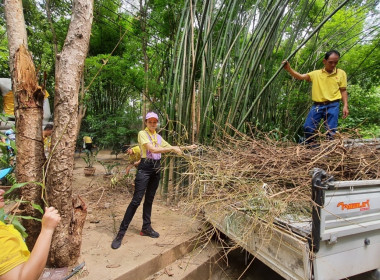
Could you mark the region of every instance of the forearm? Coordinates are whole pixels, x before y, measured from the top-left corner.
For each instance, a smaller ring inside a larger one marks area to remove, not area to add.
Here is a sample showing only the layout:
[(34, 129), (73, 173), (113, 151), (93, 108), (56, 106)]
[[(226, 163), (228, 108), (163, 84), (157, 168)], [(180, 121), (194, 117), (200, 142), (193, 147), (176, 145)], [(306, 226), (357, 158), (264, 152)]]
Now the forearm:
[(19, 265), (9, 271), (0, 277), (1, 280), (38, 280), (46, 264), (47, 258), (48, 256), (52, 238), (54, 231), (61, 219), (59, 214), (57, 210), (53, 207), (45, 207), (45, 212), (42, 218), (42, 228), (32, 251), (29, 258), (26, 262)]
[(51, 243), (52, 237), (54, 231), (49, 229), (42, 229), (32, 251), (29, 260), (23, 265), (21, 270), (19, 279), (39, 279), (40, 276), (46, 264), (47, 259)]
[(296, 79), (301, 80), (308, 80), (308, 75), (306, 74), (301, 74), (296, 71), (290, 67), (287, 69), (285, 69), (290, 75)]
[(342, 90), (344, 91), (341, 91), (342, 98), (342, 102), (344, 107), (348, 107), (348, 94), (346, 90)]
[(148, 146), (148, 150), (153, 153), (164, 153), (173, 152), (176, 146), (164, 147), (153, 147), (151, 144), (149, 148)]
[(342, 112), (343, 116), (342, 116), (344, 120), (349, 114), (348, 103), (348, 94), (345, 88), (344, 89), (340, 89), (342, 97), (343, 108)]

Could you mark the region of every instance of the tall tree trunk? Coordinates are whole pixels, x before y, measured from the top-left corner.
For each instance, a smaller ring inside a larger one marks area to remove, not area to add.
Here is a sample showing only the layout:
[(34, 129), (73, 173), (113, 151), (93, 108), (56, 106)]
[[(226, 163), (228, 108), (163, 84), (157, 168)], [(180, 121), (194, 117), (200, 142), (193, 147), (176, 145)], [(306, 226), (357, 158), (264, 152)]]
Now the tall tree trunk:
[[(42, 168), (45, 161), (42, 136), (43, 103), (44, 95), (37, 81), (34, 64), (32, 58), (27, 49), (27, 38), (24, 18), (22, 4), (21, 0), (4, 0), (7, 25), (7, 32), (10, 55), (10, 59), (9, 63), (11, 72), (15, 103), (16, 137), (17, 156), (16, 161), (16, 174), (17, 182), (23, 182), (42, 181)], [(21, 193), (24, 200), (37, 204), (42, 205), (41, 192), (41, 187), (35, 184), (28, 184), (22, 188)], [(23, 224), (29, 234), (26, 240), (29, 249), (32, 249), (40, 230), (40, 222), (32, 220), (24, 220)], [(29, 216), (39, 217), (40, 213), (34, 209), (30, 203), (22, 204), (22, 215)]]
[(53, 266), (60, 267), (69, 266), (75, 264), (80, 254), (80, 249), (82, 240), (81, 235), (86, 215), (86, 207), (80, 198), (74, 199), (72, 196), (72, 187), (74, 156), (78, 122), (77, 123), (78, 111), (78, 95), (80, 84), (80, 80), (84, 67), (84, 63), (88, 50), (93, 14), (93, 0), (74, 0), (73, 4), (71, 21), (66, 39), (61, 53), (57, 56), (56, 63), (56, 78), (54, 108), (54, 123), (55, 127), (52, 136), (52, 145), (53, 149), (51, 161), (47, 169), (47, 192), (48, 202), (59, 210), (62, 219), (55, 232), (49, 257), (49, 264)]
[(78, 137), (80, 130), (82, 121), (86, 113), (86, 110), (87, 108), (84, 102), (85, 93), (84, 74), (85, 73), (82, 73), (81, 80), (80, 90), (79, 101), (78, 116), (77, 135)]

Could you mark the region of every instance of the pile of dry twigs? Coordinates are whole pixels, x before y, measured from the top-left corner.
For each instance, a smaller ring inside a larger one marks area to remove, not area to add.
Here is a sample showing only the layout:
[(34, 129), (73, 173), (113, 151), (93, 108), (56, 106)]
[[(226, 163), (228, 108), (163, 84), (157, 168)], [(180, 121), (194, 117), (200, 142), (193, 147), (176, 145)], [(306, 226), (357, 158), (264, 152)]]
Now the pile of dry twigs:
[(308, 215), (311, 211), (311, 170), (316, 167), (323, 169), (338, 181), (372, 179), (380, 179), (380, 155), (379, 142), (373, 141), (358, 145), (356, 142), (350, 144), (346, 137), (340, 136), (333, 140), (320, 142), (318, 148), (311, 148), (293, 143), (275, 141), (265, 136), (258, 139), (242, 134), (232, 137), (227, 136), (217, 141), (213, 147), (202, 147), (202, 152), (195, 156), (191, 157), (191, 171), (190, 190), (187, 195), (187, 205), (194, 210), (200, 210), (205, 206), (214, 203), (222, 207), (231, 206), (241, 210), (245, 210), (258, 218), (271, 222), (274, 218), (286, 213), (302, 213)]

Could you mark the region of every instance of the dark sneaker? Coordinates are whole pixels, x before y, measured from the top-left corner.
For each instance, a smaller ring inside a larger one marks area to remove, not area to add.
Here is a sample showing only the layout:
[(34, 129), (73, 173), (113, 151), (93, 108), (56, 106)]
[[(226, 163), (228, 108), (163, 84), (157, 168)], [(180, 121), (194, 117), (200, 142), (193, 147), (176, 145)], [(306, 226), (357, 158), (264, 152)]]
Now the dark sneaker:
[(158, 238), (160, 236), (158, 232), (155, 231), (151, 228), (147, 229), (142, 229), (140, 233), (141, 236), (148, 236), (152, 238)]
[(123, 241), (124, 234), (120, 232), (118, 232), (117, 236), (116, 236), (111, 245), (111, 248), (114, 249), (118, 249), (121, 245), (122, 239)]

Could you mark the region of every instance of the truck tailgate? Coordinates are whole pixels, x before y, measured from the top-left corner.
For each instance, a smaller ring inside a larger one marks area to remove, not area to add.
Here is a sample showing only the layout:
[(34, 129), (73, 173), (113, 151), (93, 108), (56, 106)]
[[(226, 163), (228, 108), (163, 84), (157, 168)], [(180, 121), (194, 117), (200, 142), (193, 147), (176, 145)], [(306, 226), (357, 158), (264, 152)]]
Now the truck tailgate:
[(323, 191), (323, 199), (324, 203), (320, 210), (320, 238), (319, 250), (315, 254), (313, 260), (314, 272), (314, 276), (316, 280), (340, 279), (378, 268), (380, 267), (380, 180), (361, 181), (340, 181), (329, 183), (329, 188)]

